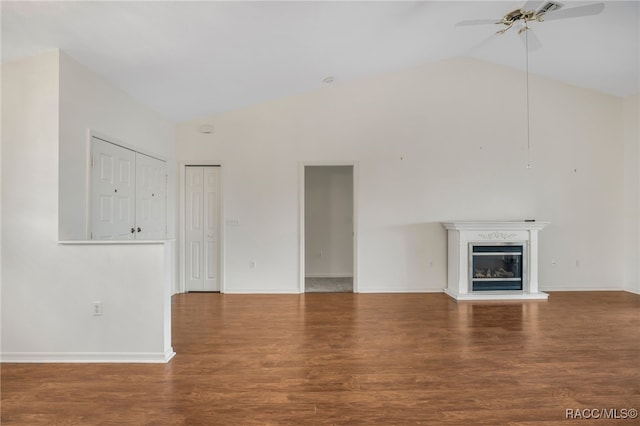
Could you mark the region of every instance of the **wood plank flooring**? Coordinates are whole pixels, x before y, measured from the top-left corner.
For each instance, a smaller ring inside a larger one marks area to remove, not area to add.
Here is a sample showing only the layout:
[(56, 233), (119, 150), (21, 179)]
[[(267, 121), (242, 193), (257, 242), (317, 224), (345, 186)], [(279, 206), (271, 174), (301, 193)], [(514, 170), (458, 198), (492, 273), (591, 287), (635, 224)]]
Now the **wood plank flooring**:
[(174, 360), (167, 364), (2, 364), (1, 425), (448, 425), (637, 424), (638, 420), (599, 421), (565, 420), (566, 409), (640, 409), (640, 296), (622, 292), (553, 293), (548, 302), (456, 303), (444, 294), (347, 294), (259, 295), (194, 294), (174, 296), (173, 317)]

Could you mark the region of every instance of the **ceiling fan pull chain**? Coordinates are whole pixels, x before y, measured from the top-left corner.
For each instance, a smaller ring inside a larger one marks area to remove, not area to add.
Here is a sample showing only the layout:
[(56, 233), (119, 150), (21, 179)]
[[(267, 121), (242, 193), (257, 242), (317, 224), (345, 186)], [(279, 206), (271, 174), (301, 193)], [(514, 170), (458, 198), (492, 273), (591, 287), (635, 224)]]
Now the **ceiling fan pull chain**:
[(525, 38), (526, 68), (526, 120), (527, 142), (527, 169), (531, 168), (530, 146), (531, 148), (530, 139), (530, 106), (529, 83), (529, 56), (528, 35), (528, 31), (525, 30), (524, 33)]

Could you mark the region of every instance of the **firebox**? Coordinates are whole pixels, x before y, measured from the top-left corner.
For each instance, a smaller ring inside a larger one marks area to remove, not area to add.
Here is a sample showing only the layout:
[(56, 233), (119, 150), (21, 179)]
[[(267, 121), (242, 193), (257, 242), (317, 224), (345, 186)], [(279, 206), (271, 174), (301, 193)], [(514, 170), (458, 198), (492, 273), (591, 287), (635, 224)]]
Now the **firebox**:
[(520, 243), (501, 242), (497, 243), (469, 243), (469, 280), (471, 292), (488, 291), (502, 291), (509, 290), (513, 291), (524, 290), (525, 277), (523, 273), (526, 269), (524, 263), (526, 258), (525, 253), (526, 245)]

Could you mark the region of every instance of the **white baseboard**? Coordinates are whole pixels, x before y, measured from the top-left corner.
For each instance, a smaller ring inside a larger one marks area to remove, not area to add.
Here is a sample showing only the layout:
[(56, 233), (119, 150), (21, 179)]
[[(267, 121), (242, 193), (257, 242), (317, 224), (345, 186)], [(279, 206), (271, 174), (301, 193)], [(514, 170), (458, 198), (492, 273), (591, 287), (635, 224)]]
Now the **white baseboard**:
[(0, 363), (167, 363), (176, 355), (171, 347), (166, 353), (147, 353), (135, 352), (131, 353), (109, 352), (3, 352), (0, 356)]
[[(392, 289), (388, 288), (382, 289), (365, 289), (359, 288), (357, 293), (438, 293), (447, 292), (446, 288), (431, 288), (427, 289), (421, 288), (412, 288)], [(591, 291), (626, 291), (631, 293), (640, 295), (640, 290), (617, 288), (596, 288), (574, 287), (554, 287), (552, 288), (541, 288), (539, 292), (568, 291), (586, 292)], [(275, 290), (277, 291), (260, 289), (244, 289), (240, 290), (225, 290), (224, 294), (300, 294), (300, 290)]]
[(224, 294), (229, 294), (252, 295), (267, 295), (272, 294), (276, 295), (295, 294), (300, 294), (300, 291), (298, 289), (294, 290), (278, 290), (274, 291), (270, 290), (252, 290), (248, 289), (246, 290), (225, 290)]
[(626, 291), (626, 289), (619, 287), (595, 287), (591, 288), (587, 287), (570, 287), (557, 286), (553, 287), (549, 287), (541, 288), (539, 290), (544, 292), (563, 291), (567, 291), (587, 292), (591, 291), (595, 292), (604, 291)]
[(377, 293), (382, 294), (399, 293), (397, 294), (406, 293), (441, 293), (445, 290), (441, 288), (433, 288), (429, 289), (421, 288), (414, 288), (392, 289), (363, 289), (359, 288), (357, 293), (372, 293), (370, 294)]
[(351, 273), (306, 273), (304, 278), (353, 278), (353, 274)]

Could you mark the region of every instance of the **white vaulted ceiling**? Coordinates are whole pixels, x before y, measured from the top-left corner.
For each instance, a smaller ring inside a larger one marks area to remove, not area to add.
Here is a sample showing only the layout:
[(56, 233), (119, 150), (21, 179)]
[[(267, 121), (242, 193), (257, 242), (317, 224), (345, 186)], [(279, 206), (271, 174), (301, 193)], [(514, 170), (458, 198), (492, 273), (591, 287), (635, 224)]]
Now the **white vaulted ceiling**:
[[(2, 62), (10, 61), (54, 48), (60, 48), (140, 101), (173, 121), (183, 121), (318, 88), (326, 76), (334, 76), (336, 84), (456, 56), (468, 56), (521, 69), (525, 67), (525, 47), (515, 31), (492, 37), (498, 26), (454, 27), (455, 22), (468, 19), (497, 18), (521, 6), (523, 2), (443, 2), (321, 2), (205, 2), (58, 2), (2, 1)], [(606, 2), (604, 13), (594, 16), (530, 24), (543, 46), (529, 54), (531, 72), (618, 96), (637, 94), (639, 85), (639, 39), (640, 3), (634, 1)], [(563, 1), (565, 8), (592, 3)]]

